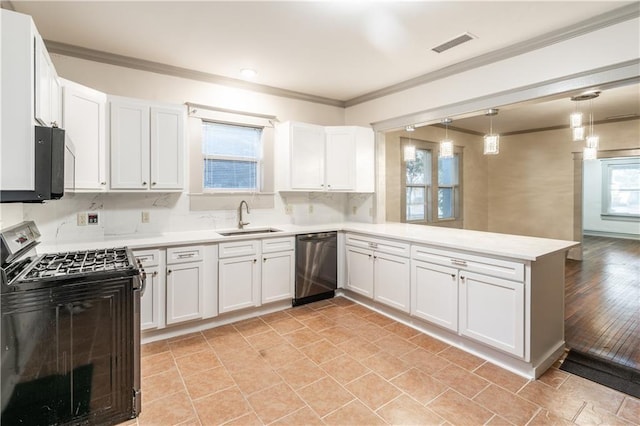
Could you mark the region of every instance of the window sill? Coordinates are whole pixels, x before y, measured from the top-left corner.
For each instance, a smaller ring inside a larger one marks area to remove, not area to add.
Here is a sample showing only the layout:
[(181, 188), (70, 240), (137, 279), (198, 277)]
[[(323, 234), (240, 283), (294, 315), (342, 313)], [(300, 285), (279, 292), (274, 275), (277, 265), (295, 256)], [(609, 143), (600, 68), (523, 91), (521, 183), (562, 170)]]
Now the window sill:
[(631, 215), (627, 215), (605, 214), (601, 214), (600, 216), (602, 220), (611, 221), (637, 222), (640, 222), (640, 216)]
[(216, 192), (194, 193), (188, 194), (190, 201), (190, 211), (196, 211), (219, 210), (230, 210), (237, 209), (241, 201), (245, 200), (249, 204), (250, 208), (266, 209), (270, 208), (274, 208), (274, 204), (275, 194), (270, 192), (231, 191), (227, 192)]

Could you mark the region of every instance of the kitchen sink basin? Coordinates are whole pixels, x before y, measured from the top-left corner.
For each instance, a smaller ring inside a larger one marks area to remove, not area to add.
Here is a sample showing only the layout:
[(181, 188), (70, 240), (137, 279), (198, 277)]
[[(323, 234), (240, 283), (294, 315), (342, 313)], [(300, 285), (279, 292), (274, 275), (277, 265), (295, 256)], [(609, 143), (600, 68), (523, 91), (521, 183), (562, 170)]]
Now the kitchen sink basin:
[(244, 235), (261, 234), (277, 232), (281, 232), (283, 231), (278, 229), (272, 228), (256, 228), (252, 229), (241, 229), (226, 231), (216, 232), (223, 236), (237, 236)]

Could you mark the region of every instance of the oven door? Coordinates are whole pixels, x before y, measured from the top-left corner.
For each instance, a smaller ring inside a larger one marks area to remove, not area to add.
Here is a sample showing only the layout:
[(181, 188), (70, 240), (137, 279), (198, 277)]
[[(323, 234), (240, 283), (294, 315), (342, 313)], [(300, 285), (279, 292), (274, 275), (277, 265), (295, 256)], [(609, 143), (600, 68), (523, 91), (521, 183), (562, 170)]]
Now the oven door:
[(137, 303), (131, 277), (107, 280), (70, 283), (59, 282), (27, 291), (15, 291), (1, 295), (2, 353), (2, 409), (0, 423), (25, 425), (77, 423), (85, 422), (96, 424), (125, 421), (135, 415), (132, 393), (135, 366), (139, 359), (139, 344), (134, 333), (136, 322), (134, 312)]

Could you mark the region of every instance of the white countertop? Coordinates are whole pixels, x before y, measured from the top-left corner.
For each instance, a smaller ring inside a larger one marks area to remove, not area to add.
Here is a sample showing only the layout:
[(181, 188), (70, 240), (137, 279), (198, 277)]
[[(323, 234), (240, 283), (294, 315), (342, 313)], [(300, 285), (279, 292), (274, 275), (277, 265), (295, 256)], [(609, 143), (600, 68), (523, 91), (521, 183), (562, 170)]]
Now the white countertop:
[(561, 251), (565, 251), (580, 243), (569, 241), (457, 229), (399, 223), (367, 224), (369, 223), (345, 222), (316, 225), (295, 225), (287, 224), (269, 226), (283, 232), (277, 232), (236, 236), (223, 236), (215, 231), (194, 231), (165, 233), (158, 235), (123, 235), (106, 237), (99, 240), (48, 244), (44, 243), (37, 247), (39, 253), (70, 251), (125, 246), (135, 249), (141, 249), (172, 246), (178, 245), (216, 243), (241, 239), (257, 239), (290, 236), (298, 234), (332, 231), (357, 232), (377, 237), (401, 239), (409, 242), (433, 245), (441, 247), (515, 259), (533, 261), (542, 256)]

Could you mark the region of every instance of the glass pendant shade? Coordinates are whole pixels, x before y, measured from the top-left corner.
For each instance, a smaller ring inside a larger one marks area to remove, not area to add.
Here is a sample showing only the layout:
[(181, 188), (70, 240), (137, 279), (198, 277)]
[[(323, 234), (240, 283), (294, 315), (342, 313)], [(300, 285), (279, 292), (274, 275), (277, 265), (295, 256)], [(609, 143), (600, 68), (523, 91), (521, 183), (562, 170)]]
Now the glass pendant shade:
[(439, 151), (439, 157), (442, 158), (451, 158), (454, 156), (453, 149), (453, 141), (449, 139), (445, 139), (440, 142)]
[(589, 147), (585, 147), (584, 149), (583, 156), (583, 160), (596, 160), (597, 158), (597, 149), (595, 148)]
[(405, 145), (404, 150), (403, 156), (405, 162), (411, 161), (415, 161), (416, 157), (416, 149), (414, 145)]
[(584, 140), (585, 136), (585, 127), (581, 126), (579, 127), (572, 128), (573, 141), (580, 141)]
[(592, 148), (597, 150), (599, 143), (599, 137), (595, 135), (592, 135), (586, 138), (586, 147), (588, 148)]
[(583, 115), (581, 112), (575, 112), (570, 115), (570, 124), (571, 128), (577, 128), (582, 127), (582, 123)]
[(495, 155), (499, 153), (499, 134), (488, 134), (484, 136), (484, 155)]

